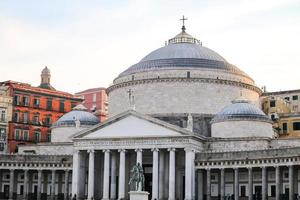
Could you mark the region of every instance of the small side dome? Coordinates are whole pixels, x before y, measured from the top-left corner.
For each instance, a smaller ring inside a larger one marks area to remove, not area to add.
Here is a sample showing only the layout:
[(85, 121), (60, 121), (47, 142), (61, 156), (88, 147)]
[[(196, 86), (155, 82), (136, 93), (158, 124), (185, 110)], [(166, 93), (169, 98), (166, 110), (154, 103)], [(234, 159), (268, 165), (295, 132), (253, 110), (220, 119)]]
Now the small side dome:
[(215, 115), (211, 122), (212, 124), (212, 137), (226, 138), (241, 137), (267, 137), (271, 138), (274, 137), (274, 133), (271, 119), (257, 107), (248, 101), (244, 99), (238, 99), (233, 101), (231, 105), (227, 106), (221, 111)]
[(100, 123), (100, 120), (95, 116), (91, 113), (87, 112), (87, 108), (80, 104), (73, 108), (73, 109), (71, 112), (67, 113), (60, 118), (59, 119), (59, 120), (54, 123), (52, 128), (54, 128), (64, 126), (76, 126), (77, 121), (81, 122), (80, 123), (80, 126), (92, 126), (97, 124)]
[(247, 100), (245, 99), (240, 98), (233, 101), (232, 104), (224, 108), (223, 110), (216, 114), (212, 121), (212, 123), (221, 122), (221, 121), (240, 120), (248, 120), (263, 121), (267, 122), (272, 123), (271, 119), (261, 110), (256, 106), (252, 104)]

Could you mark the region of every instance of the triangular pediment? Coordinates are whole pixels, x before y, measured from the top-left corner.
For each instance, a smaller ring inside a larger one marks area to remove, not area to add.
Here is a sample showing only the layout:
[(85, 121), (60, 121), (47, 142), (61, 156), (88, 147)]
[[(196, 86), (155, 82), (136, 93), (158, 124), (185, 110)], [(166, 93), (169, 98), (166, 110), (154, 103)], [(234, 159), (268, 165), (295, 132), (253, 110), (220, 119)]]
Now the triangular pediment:
[(90, 129), (82, 132), (74, 136), (75, 139), (91, 139), (95, 138), (99, 139), (104, 138), (113, 138), (136, 137), (136, 138), (143, 137), (168, 137), (177, 136), (192, 135), (192, 133), (184, 129), (146, 115), (141, 114), (134, 111), (128, 111), (124, 113), (110, 119), (105, 122)]

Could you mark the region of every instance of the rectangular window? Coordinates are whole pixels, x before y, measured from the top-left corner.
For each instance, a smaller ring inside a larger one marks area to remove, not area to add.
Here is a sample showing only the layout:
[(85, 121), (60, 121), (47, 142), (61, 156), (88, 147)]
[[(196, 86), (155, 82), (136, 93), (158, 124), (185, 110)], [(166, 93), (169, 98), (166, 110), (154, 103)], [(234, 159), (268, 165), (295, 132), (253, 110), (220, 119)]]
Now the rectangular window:
[(47, 99), (47, 110), (52, 110), (52, 99)]
[(23, 99), (23, 103), (22, 101), (23, 106), (29, 106), (29, 101), (30, 103), (29, 98), (28, 96), (24, 96)]
[(282, 129), (283, 133), (287, 133), (288, 128), (288, 124), (287, 123), (283, 123), (282, 125)]
[(23, 130), (23, 137), (25, 141), (28, 141), (29, 139), (29, 130)]
[(294, 95), (293, 97), (292, 95), (292, 100), (298, 100), (298, 95)]
[(293, 130), (298, 131), (300, 130), (300, 122), (294, 122), (293, 125)]
[(51, 142), (51, 133), (48, 133), (47, 136), (47, 142)]
[(190, 78), (190, 72), (188, 70), (187, 74), (187, 78)]
[(3, 140), (1, 141), (6, 140), (6, 129), (4, 128), (0, 128), (0, 140)]
[(45, 119), (44, 123), (46, 126), (50, 126), (51, 124), (51, 116), (47, 116)]
[(60, 101), (60, 107), (59, 111), (61, 112), (65, 112), (65, 108), (64, 101)]
[(5, 122), (6, 120), (6, 114), (5, 110), (2, 110), (1, 112), (0, 121)]
[(95, 92), (93, 95), (93, 102), (96, 102), (97, 98), (97, 94)]
[(14, 115), (14, 122), (19, 122), (19, 112), (15, 112)]
[(14, 104), (16, 105), (20, 105), (20, 96), (19, 95), (15, 95), (14, 98)]
[(275, 197), (276, 193), (276, 186), (275, 185), (271, 185), (271, 197)]
[(298, 105), (293, 105), (292, 109), (294, 113), (295, 112), (298, 112)]
[(24, 112), (23, 115), (23, 123), (28, 123), (28, 119), (29, 113), (28, 112)]
[(288, 101), (290, 101), (290, 97), (285, 97), (284, 99)]
[(4, 143), (0, 143), (0, 151), (4, 151)]
[(38, 98), (34, 98), (34, 104), (33, 102), (34, 106), (34, 107), (38, 108), (40, 105), (40, 99)]
[(276, 101), (275, 100), (271, 100), (270, 103), (270, 107), (276, 107)]
[(240, 189), (241, 193), (241, 197), (246, 197), (246, 186), (241, 186)]
[(34, 125), (35, 124), (39, 124), (39, 115), (37, 114), (35, 116), (34, 114), (33, 120)]
[(14, 136), (15, 140), (19, 140), (20, 138), (20, 129), (15, 129), (15, 136), (14, 134), (15, 138)]
[(35, 132), (35, 142), (40, 142), (40, 132), (36, 131)]

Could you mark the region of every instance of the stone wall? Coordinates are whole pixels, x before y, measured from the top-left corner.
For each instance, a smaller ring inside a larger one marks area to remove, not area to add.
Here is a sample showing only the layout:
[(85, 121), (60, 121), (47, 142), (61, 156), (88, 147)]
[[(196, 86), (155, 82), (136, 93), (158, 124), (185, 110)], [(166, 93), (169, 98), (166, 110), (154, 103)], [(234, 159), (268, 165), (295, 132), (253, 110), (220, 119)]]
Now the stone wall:
[(133, 90), (133, 93), (135, 101), (135, 107), (136, 111), (146, 114), (173, 113), (187, 113), (210, 114), (215, 114), (228, 105), (235, 99), (239, 97), (242, 93), (244, 97), (255, 103), (258, 104), (259, 93), (249, 88), (245, 88), (237, 85), (232, 85), (210, 82), (193, 81), (193, 80), (186, 79), (184, 80), (171, 80), (163, 82), (155, 81), (147, 83), (135, 84), (120, 87), (113, 90), (109, 93), (109, 115), (110, 117), (123, 112), (130, 108), (128, 93), (129, 89)]
[(230, 121), (226, 121), (214, 123), (212, 125), (212, 137), (228, 138), (233, 137), (267, 137), (272, 138), (274, 135), (272, 124), (267, 122), (250, 120), (246, 121), (238, 120), (235, 121), (231, 120)]

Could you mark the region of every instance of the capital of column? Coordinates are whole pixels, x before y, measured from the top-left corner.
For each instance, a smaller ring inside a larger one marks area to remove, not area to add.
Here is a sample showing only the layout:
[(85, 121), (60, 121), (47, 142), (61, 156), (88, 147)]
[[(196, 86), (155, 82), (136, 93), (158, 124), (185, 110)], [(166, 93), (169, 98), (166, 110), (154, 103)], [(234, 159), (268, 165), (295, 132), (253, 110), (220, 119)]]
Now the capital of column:
[(168, 151), (172, 152), (170, 151), (174, 152), (177, 150), (174, 148), (168, 148)]
[(101, 150), (105, 153), (107, 152), (108, 153), (111, 151), (108, 149), (103, 149), (105, 150)]
[(118, 149), (118, 152), (124, 152), (124, 153), (128, 150), (124, 149)]
[(210, 171), (212, 169), (207, 167), (205, 169), (206, 171)]
[(196, 150), (191, 147), (188, 147), (184, 148), (184, 151), (187, 152), (196, 152), (194, 151)]
[(95, 150), (93, 149), (88, 149), (87, 152), (90, 153), (95, 153)]
[(135, 149), (135, 152), (143, 152), (143, 149), (137, 148), (139, 149)]
[(159, 149), (157, 148), (152, 148), (151, 151), (154, 152), (159, 152)]
[(53, 169), (51, 170), (52, 174), (56, 172), (56, 169)]
[(15, 169), (10, 169), (10, 172), (14, 172)]

